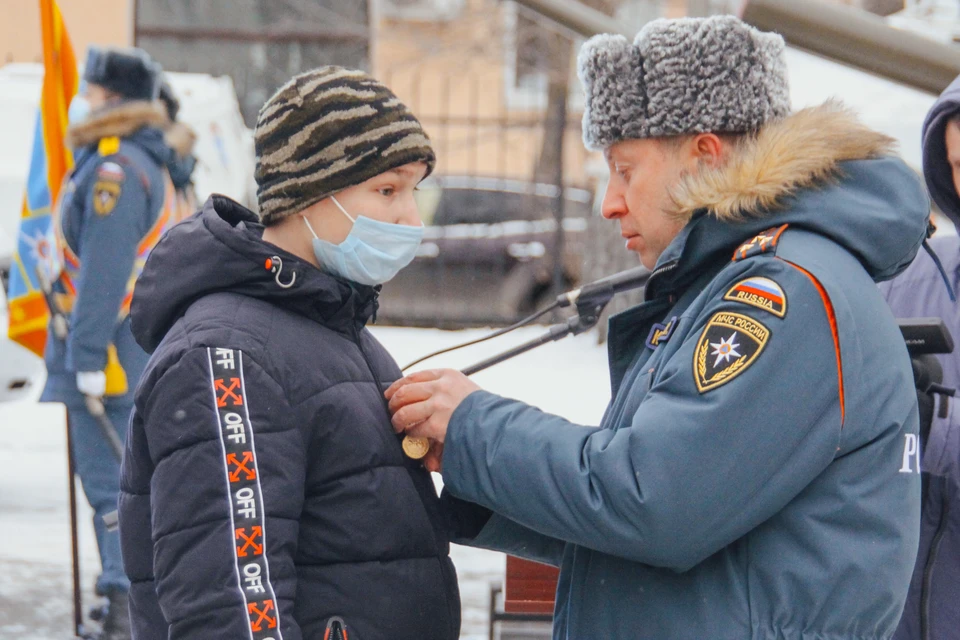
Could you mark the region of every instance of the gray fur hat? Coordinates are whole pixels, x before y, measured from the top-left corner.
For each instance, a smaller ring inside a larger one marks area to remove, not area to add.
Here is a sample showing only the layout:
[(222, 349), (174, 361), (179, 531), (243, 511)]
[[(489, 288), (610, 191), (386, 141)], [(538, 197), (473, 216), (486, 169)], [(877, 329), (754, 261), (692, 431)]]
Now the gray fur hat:
[(637, 34), (632, 45), (624, 36), (605, 34), (594, 36), (583, 45), (578, 57), (578, 73), (586, 95), (586, 106), (583, 117), (583, 141), (589, 149), (602, 149), (621, 140), (671, 136), (706, 132), (735, 133), (754, 131), (769, 121), (786, 117), (790, 108), (783, 39), (779, 34), (758, 31), (733, 16), (714, 16), (707, 18), (660, 19), (650, 22)]

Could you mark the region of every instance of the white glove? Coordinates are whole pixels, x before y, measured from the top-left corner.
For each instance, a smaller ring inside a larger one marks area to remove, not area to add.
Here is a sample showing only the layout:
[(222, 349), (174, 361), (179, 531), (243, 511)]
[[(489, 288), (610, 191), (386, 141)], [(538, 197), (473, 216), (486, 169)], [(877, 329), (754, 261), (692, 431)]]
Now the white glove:
[(99, 398), (104, 395), (106, 386), (106, 374), (102, 371), (93, 371), (91, 372), (77, 372), (76, 377), (77, 387), (80, 392), (85, 395)]

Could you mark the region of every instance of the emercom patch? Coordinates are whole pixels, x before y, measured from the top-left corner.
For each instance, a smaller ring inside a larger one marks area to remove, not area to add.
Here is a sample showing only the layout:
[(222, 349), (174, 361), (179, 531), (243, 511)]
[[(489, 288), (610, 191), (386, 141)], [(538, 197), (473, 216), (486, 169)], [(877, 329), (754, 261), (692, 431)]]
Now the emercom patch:
[(770, 330), (760, 322), (741, 314), (728, 312), (717, 312), (710, 318), (697, 344), (694, 354), (694, 376), (698, 390), (702, 394), (729, 382), (741, 374), (755, 362), (766, 345), (771, 335)]
[(107, 216), (114, 210), (121, 193), (121, 186), (118, 182), (104, 180), (100, 180), (95, 183), (93, 191), (93, 204), (95, 213), (99, 216)]
[(753, 277), (738, 282), (724, 295), (724, 299), (739, 302), (765, 310), (781, 318), (785, 316), (787, 304), (786, 296), (783, 290), (777, 283), (770, 279), (762, 277)]

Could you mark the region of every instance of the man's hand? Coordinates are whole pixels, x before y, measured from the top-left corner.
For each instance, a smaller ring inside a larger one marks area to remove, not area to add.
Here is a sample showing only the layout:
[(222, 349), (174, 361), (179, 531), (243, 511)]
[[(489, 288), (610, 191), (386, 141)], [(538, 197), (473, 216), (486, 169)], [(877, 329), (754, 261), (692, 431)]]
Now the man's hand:
[(417, 437), (426, 437), (435, 442), (424, 464), (436, 464), (438, 468), (442, 454), (442, 444), (445, 438), (449, 421), (454, 411), (469, 394), (481, 388), (459, 371), (438, 369), (418, 372), (397, 381), (386, 390), (385, 395), (388, 400), (394, 427), (397, 432)]
[(428, 471), (438, 473), (442, 472), (443, 443), (434, 441), (431, 441), (431, 445), (429, 451), (423, 459), (424, 466)]

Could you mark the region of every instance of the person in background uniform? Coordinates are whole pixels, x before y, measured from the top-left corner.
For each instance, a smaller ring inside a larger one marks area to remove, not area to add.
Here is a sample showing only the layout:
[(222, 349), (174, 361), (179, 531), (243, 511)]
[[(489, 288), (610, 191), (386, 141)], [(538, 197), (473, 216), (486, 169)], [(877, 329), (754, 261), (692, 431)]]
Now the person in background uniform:
[(86, 496), (94, 511), (94, 526), (103, 570), (96, 583), (97, 594), (108, 596), (109, 608), (104, 624), (103, 640), (129, 638), (127, 599), (129, 584), (122, 566), (118, 533), (107, 531), (101, 517), (116, 510), (119, 487), (119, 462), (86, 405), (84, 395), (103, 400), (107, 415), (121, 438), (125, 437), (133, 400), (133, 391), (148, 358), (132, 337), (128, 312), (138, 265), (160, 232), (165, 199), (164, 163), (170, 153), (163, 140), (164, 112), (157, 99), (160, 69), (144, 51), (90, 48), (83, 77), (84, 92), (72, 101), (68, 143), (74, 150), (75, 163), (59, 204), (56, 224), (63, 253), (63, 270), (54, 284), (54, 297), (70, 322), (65, 342), (59, 339), (51, 326), (45, 353), (48, 376), (41, 400), (66, 404), (73, 445), (72, 455)]
[[(923, 440), (921, 466), (925, 478), (919, 551), (903, 617), (894, 636), (895, 640), (960, 640), (960, 477), (960, 412), (956, 407), (956, 397), (937, 395), (929, 433)], [(928, 114), (923, 127), (923, 171), (928, 190), (943, 213), (960, 229), (960, 83), (959, 77), (943, 93)], [(880, 287), (896, 317), (938, 317), (943, 320), (956, 343), (960, 345), (960, 307), (950, 296), (939, 267), (929, 254), (921, 253), (904, 273)], [(960, 238), (954, 234), (932, 238), (929, 244), (942, 262), (942, 267), (953, 293), (960, 291)], [(942, 386), (960, 390), (960, 351), (936, 355), (943, 372)]]
[(442, 468), (446, 503), (465, 500), (490, 510), (454, 539), (560, 566), (554, 638), (882, 640), (891, 637), (902, 612), (918, 544), (920, 479), (916, 450), (918, 413), (909, 357), (897, 325), (875, 285), (907, 267), (927, 233), (928, 200), (915, 174), (891, 151), (893, 140), (869, 129), (834, 101), (791, 114), (782, 37), (753, 29), (733, 16), (651, 21), (632, 42), (618, 35), (599, 35), (586, 42), (577, 61), (586, 96), (584, 144), (604, 152), (611, 173), (602, 206), (603, 217), (618, 221), (627, 246), (652, 272), (642, 304), (610, 320), (609, 343), (612, 400), (599, 427), (581, 425), (482, 390), (457, 371), (437, 370), (414, 373), (387, 390), (396, 430), (436, 441), (430, 466)]
[(443, 515), (431, 477), (421, 464), (405, 456), (381, 393), (401, 374), (395, 362), (364, 326), (376, 313), (379, 288), (415, 257), (423, 232), (413, 190), (435, 165), (435, 153), (419, 122), (388, 88), (360, 71), (327, 66), (293, 78), (262, 106), (255, 131), (259, 217), (225, 196), (212, 195), (199, 214), (170, 229), (153, 251), (138, 283), (132, 310), (134, 336), (151, 357), (137, 394), (122, 470), (119, 522), (125, 566), (133, 584), (129, 601), (136, 640), (203, 640), (231, 638), (302, 640), (455, 640), (460, 634), (460, 597)]
[(168, 120), (164, 134), (164, 140), (172, 151), (165, 165), (176, 190), (177, 201), (176, 222), (181, 221), (198, 210), (199, 207), (192, 178), (197, 164), (197, 159), (193, 152), (197, 138), (195, 131), (188, 125), (178, 120), (180, 104), (172, 87), (167, 80), (162, 80), (159, 97), (164, 106)]

